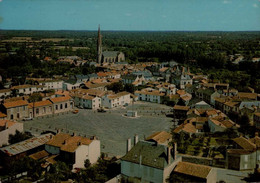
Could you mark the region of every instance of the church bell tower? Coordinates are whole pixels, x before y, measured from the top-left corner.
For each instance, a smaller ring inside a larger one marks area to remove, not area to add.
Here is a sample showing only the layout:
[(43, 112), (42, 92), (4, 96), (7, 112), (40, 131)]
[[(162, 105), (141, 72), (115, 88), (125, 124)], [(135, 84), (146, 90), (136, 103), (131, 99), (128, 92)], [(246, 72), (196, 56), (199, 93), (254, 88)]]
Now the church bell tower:
[(100, 32), (100, 24), (98, 28), (98, 32), (97, 47), (97, 63), (100, 64), (101, 64), (102, 54), (102, 36)]

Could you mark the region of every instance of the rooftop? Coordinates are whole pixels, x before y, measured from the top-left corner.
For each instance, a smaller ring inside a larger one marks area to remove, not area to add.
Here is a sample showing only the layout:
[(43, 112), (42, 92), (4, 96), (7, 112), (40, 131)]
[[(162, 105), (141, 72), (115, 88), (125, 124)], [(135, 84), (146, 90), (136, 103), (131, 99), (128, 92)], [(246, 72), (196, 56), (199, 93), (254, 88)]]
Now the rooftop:
[(167, 146), (158, 144), (158, 145), (152, 142), (143, 141), (139, 141), (126, 155), (121, 158), (122, 161), (126, 161), (138, 164), (142, 163), (141, 164), (143, 165), (159, 169), (165, 169), (163, 168), (167, 165), (166, 158)]
[(159, 131), (161, 132), (157, 132), (146, 138), (147, 142), (148, 141), (152, 140), (155, 141), (160, 144), (167, 142), (167, 140), (171, 139), (172, 137), (173, 136), (169, 133), (165, 131)]
[(3, 104), (5, 107), (5, 108), (9, 108), (21, 106), (25, 106), (28, 105), (28, 102), (24, 100), (16, 100), (18, 101), (7, 102)]
[(174, 172), (180, 173), (188, 175), (197, 177), (206, 179), (211, 170), (211, 167), (209, 166), (202, 165), (186, 162), (179, 162), (174, 170)]
[(7, 155), (10, 156), (16, 155), (22, 153), (40, 146), (46, 143), (51, 138), (52, 134), (50, 133), (39, 136), (31, 138), (21, 142), (4, 147), (0, 148), (0, 152), (1, 151)]
[(62, 151), (73, 152), (79, 147), (77, 146), (84, 145), (88, 145), (93, 141), (88, 138), (79, 136), (71, 136), (70, 134), (60, 133), (55, 136), (49, 141), (46, 144), (51, 146), (60, 147), (60, 148)]

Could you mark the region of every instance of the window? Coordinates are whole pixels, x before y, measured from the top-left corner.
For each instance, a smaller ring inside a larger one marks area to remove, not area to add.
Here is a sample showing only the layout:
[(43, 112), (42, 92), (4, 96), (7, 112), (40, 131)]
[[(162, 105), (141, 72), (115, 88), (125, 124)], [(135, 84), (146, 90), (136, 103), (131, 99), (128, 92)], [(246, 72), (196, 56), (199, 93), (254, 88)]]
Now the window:
[(65, 103), (65, 108), (67, 108), (67, 103)]
[(56, 110), (58, 110), (58, 105), (54, 106), (56, 107)]
[(17, 117), (19, 120), (20, 117), (19, 113), (17, 113)]
[(36, 112), (36, 114), (39, 114), (39, 109), (37, 107)]
[(46, 111), (46, 108), (44, 106), (43, 108), (43, 113), (47, 112)]
[(10, 118), (12, 121), (13, 117), (14, 119), (13, 114), (11, 114)]
[(60, 109), (64, 108), (63, 107), (62, 103), (61, 105), (60, 103)]
[(248, 163), (248, 155), (245, 155), (244, 159), (246, 163), (247, 161)]

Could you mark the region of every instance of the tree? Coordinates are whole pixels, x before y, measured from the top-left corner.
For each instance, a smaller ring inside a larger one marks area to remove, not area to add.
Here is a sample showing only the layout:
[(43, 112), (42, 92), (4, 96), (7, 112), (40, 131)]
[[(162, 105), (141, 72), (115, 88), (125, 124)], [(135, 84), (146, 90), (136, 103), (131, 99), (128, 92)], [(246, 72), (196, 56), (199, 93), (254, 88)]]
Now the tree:
[(31, 94), (28, 100), (30, 101), (28, 102), (33, 102), (42, 101), (42, 95), (41, 97), (40, 93), (35, 93)]
[(117, 83), (113, 83), (107, 86), (107, 89), (110, 90), (111, 90), (116, 93), (123, 91), (124, 91), (124, 87), (122, 83), (120, 82), (115, 82)]
[(59, 161), (55, 164), (53, 166), (52, 164), (48, 173), (46, 173), (45, 178), (46, 182), (56, 183), (62, 181), (68, 180), (71, 176), (71, 171), (68, 166), (63, 162)]
[(21, 131), (16, 130), (16, 133), (14, 135), (10, 134), (9, 137), (9, 144), (12, 144), (23, 141), (32, 137), (33, 136), (29, 133), (19, 132)]
[(86, 159), (84, 162), (84, 166), (85, 168), (89, 168), (91, 165), (91, 164), (89, 160), (90, 159)]
[(134, 93), (136, 91), (136, 87), (132, 84), (127, 83), (126, 85), (125, 83), (124, 90), (130, 93)]

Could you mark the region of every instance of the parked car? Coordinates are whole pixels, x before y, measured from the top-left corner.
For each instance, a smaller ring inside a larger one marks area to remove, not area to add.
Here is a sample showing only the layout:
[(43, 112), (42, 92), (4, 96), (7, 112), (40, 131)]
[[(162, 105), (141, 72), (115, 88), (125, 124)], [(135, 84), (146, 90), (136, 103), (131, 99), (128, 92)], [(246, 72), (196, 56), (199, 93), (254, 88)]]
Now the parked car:
[(76, 110), (73, 111), (74, 114), (76, 114), (80, 111), (76, 109)]
[(105, 113), (107, 111), (105, 109), (101, 108), (96, 110), (99, 112)]
[(33, 120), (33, 118), (31, 117), (25, 117), (21, 120), (26, 121)]

